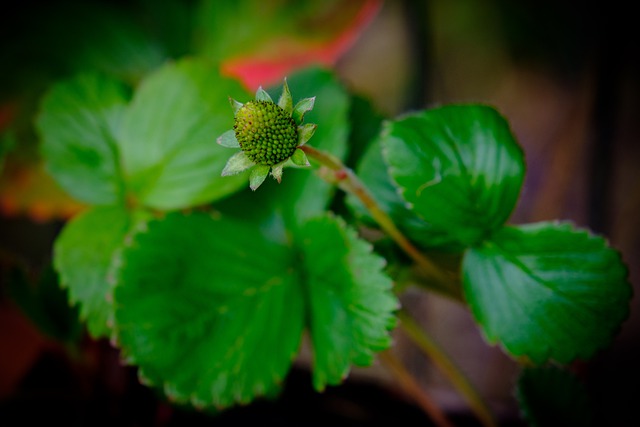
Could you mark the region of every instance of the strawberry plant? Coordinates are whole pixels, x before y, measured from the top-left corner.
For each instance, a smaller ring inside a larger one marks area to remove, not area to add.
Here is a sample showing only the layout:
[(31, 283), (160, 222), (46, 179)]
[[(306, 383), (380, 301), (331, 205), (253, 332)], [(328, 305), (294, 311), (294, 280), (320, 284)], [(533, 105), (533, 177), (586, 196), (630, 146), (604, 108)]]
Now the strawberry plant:
[[(390, 349), (393, 328), (406, 328), (419, 345), (429, 339), (401, 306), (398, 297), (415, 270), (424, 292), (438, 292), (467, 305), (487, 341), (523, 363), (524, 384), (520, 391), (527, 416), (534, 425), (547, 397), (535, 394), (535, 372), (589, 358), (608, 345), (627, 315), (631, 290), (620, 254), (602, 237), (567, 222), (506, 224), (518, 200), (526, 170), (524, 153), (512, 134), (507, 119), (491, 106), (478, 104), (445, 105), (385, 120), (352, 169), (344, 163), (349, 149), (349, 94), (332, 72), (314, 67), (291, 75), (280, 87), (256, 90), (255, 101), (235, 80), (221, 76), (209, 61), (195, 58), (169, 63), (149, 74), (135, 87), (101, 74), (84, 74), (56, 84), (43, 99), (37, 121), (44, 157), (52, 175), (70, 194), (91, 207), (67, 223), (54, 245), (54, 264), (93, 337), (111, 339), (127, 362), (137, 367), (141, 382), (162, 391), (172, 401), (219, 410), (276, 395), (300, 349), (303, 335), (310, 336), (313, 384), (318, 391), (343, 382), (352, 366), (369, 366), (378, 354), (398, 369)], [(443, 370), (458, 387), (484, 424), (496, 424), (488, 408), (454, 367)], [(422, 346), (430, 357), (443, 363), (448, 359), (437, 347)], [(347, 194), (343, 206), (335, 205), (337, 187)], [(434, 254), (452, 255), (458, 262), (444, 264)], [(381, 231), (374, 239), (358, 232), (364, 229)], [(558, 374), (552, 380), (561, 383), (568, 378)]]
[[(526, 155), (503, 112), (486, 103), (456, 103), (411, 110), (393, 117), (381, 117), (368, 101), (353, 93), (330, 65), (352, 40), (354, 28), (362, 25), (381, 5), (375, 0), (339, 5), (327, 35), (308, 23), (327, 8), (305, 1), (292, 8), (293, 19), (278, 8), (279, 2), (196, 2), (193, 10), (177, 1), (158, 8), (140, 2), (141, 17), (157, 12), (154, 30), (98, 4), (60, 9), (79, 38), (57, 40), (65, 49), (50, 49), (52, 62), (19, 103), (0, 104), (1, 170), (36, 170), (50, 181), (43, 188), (59, 188), (39, 216), (63, 215), (64, 223), (53, 244), (53, 267), (34, 289), (19, 273), (13, 278), (12, 297), (45, 333), (63, 342), (76, 355), (81, 323), (92, 340), (109, 342), (143, 385), (173, 405), (220, 415), (233, 408), (277, 398), (301, 353), (309, 349), (311, 385), (318, 393), (343, 384), (354, 367), (369, 367), (378, 359), (437, 426), (453, 425), (395, 353), (393, 334), (403, 333), (448, 380), (483, 427), (500, 425), (500, 419), (470, 381), (402, 302), (408, 290), (439, 294), (467, 309), (486, 342), (499, 348), (521, 368), (513, 396), (529, 425), (589, 425), (590, 397), (572, 368), (609, 346), (628, 315), (632, 290), (621, 254), (603, 236), (564, 220), (524, 224), (510, 222), (525, 183)], [(72, 309), (60, 314), (44, 303), (66, 297)], [(10, 193), (3, 206), (29, 204), (33, 198)], [(34, 130), (14, 118), (22, 114), (33, 117)], [(236, 17), (243, 16), (252, 31), (240, 31)], [(15, 147), (23, 150), (20, 167), (15, 167)], [(19, 62), (9, 61), (15, 69), (11, 76), (22, 76)], [(303, 34), (292, 42), (287, 36), (295, 30)], [(36, 195), (50, 191), (29, 188)], [(14, 187), (1, 181), (0, 190)]]

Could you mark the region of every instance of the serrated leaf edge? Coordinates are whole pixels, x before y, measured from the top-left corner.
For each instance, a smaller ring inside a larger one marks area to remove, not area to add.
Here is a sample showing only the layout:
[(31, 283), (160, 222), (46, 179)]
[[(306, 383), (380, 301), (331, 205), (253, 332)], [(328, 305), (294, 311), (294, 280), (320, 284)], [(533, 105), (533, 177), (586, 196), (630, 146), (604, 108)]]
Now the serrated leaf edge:
[[(120, 349), (120, 361), (125, 365), (138, 367), (137, 374), (139, 382), (146, 386), (161, 389), (170, 401), (177, 403), (190, 403), (198, 409), (210, 405), (220, 410), (239, 405), (246, 405), (258, 398), (266, 396), (268, 392), (276, 388), (280, 389), (285, 377), (299, 353), (300, 345), (290, 356), (290, 364), (283, 376), (273, 371), (271, 371), (272, 383), (262, 382), (253, 385), (249, 390), (253, 396), (246, 399), (238, 399), (235, 395), (231, 401), (220, 402), (218, 398), (214, 395), (209, 403), (201, 399), (194, 393), (181, 393), (175, 387), (171, 387), (170, 381), (155, 382), (147, 374), (134, 355), (121, 346), (118, 337), (119, 331), (115, 322), (110, 339), (112, 344)], [(136, 243), (135, 238), (150, 231), (156, 221), (162, 220), (162, 218), (156, 218), (139, 225), (135, 231), (130, 233), (129, 237), (121, 249), (117, 267), (118, 271), (127, 264), (122, 256), (126, 249), (133, 247)], [(217, 211), (213, 211), (209, 213), (211, 219), (218, 221), (222, 219), (222, 215)], [(116, 287), (123, 285), (115, 280), (111, 290), (112, 296)], [(194, 210), (183, 214), (187, 216), (194, 214)], [(111, 310), (112, 316), (116, 310)]]
[[(355, 250), (354, 245), (360, 245), (363, 250), (362, 253), (376, 258), (377, 265), (372, 266), (379, 274), (387, 278), (389, 285), (384, 291), (392, 291), (394, 284), (392, 279), (383, 272), (384, 268), (387, 264), (387, 260), (383, 257), (375, 253), (373, 245), (359, 236), (357, 230), (347, 224), (343, 218), (330, 211), (322, 215), (310, 218), (308, 221), (332, 220), (338, 225), (338, 229), (343, 236), (343, 240), (348, 248), (348, 254), (352, 255)], [(376, 353), (392, 346), (393, 344), (393, 337), (390, 333), (398, 324), (398, 318), (392, 315), (392, 321), (386, 322), (385, 329), (389, 332), (389, 346), (382, 348), (367, 347), (367, 363), (360, 363), (350, 356), (349, 361), (339, 374), (340, 378), (339, 383), (345, 381), (349, 376), (352, 371), (353, 366), (363, 367), (371, 365), (375, 358)], [(317, 391), (321, 392), (325, 389), (327, 385), (337, 385), (324, 378), (319, 384), (314, 377), (313, 383)], [(396, 298), (396, 306), (394, 310), (400, 309), (400, 301)], [(348, 272), (352, 274), (350, 267)]]
[[(571, 361), (580, 359), (584, 360), (588, 360), (600, 351), (608, 347), (611, 342), (604, 342), (588, 351), (575, 350), (572, 355), (568, 360), (556, 360), (551, 356), (553, 352), (551, 346), (547, 345), (538, 348), (544, 356), (540, 361), (531, 359), (521, 348), (516, 348), (501, 341), (499, 337), (495, 332), (490, 333), (480, 324), (478, 325), (481, 335), (488, 344), (496, 346), (504, 352), (524, 364), (532, 364), (537, 366), (552, 362), (567, 363)], [(598, 240), (602, 249), (608, 249), (612, 250), (616, 253), (621, 265), (625, 270), (625, 279), (628, 284), (629, 271), (628, 267), (622, 258), (620, 252), (613, 247), (608, 238), (592, 231), (578, 226), (574, 221), (568, 220), (552, 220), (518, 225), (518, 229), (527, 229), (542, 228), (546, 225), (557, 227), (563, 231), (568, 231), (587, 238), (590, 241)], [(610, 339), (612, 339), (621, 328), (626, 319), (630, 316), (631, 309), (630, 304), (626, 304), (625, 311), (617, 327), (609, 331)], [(477, 319), (476, 313), (477, 305), (468, 302), (469, 307), (474, 319)], [(506, 225), (496, 230), (492, 234), (499, 233), (503, 228), (514, 227)], [(481, 246), (487, 241), (485, 240), (470, 248)], [(633, 294), (633, 289), (630, 285), (630, 298)]]

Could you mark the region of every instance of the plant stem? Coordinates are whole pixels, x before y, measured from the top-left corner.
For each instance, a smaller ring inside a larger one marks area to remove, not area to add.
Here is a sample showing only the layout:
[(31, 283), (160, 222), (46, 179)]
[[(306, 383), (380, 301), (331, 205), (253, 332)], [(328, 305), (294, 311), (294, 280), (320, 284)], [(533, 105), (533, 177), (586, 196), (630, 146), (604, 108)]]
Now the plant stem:
[[(436, 290), (459, 301), (463, 300), (461, 290), (446, 273), (414, 246), (395, 225), (392, 219), (385, 213), (366, 187), (350, 168), (346, 167), (339, 159), (330, 154), (307, 145), (299, 147), (311, 158), (333, 172), (333, 177), (323, 176), (325, 180), (337, 184), (342, 190), (355, 196), (360, 200), (380, 226), (417, 265), (425, 275), (434, 280), (432, 287)], [(445, 353), (419, 326), (406, 312), (400, 311), (398, 315), (401, 325), (411, 340), (432, 360), (435, 365), (451, 382), (461, 395), (465, 398), (476, 415), (485, 427), (495, 427), (497, 424), (491, 412), (483, 400), (464, 375)], [(451, 426), (449, 422), (423, 391), (402, 365), (390, 352), (381, 352), (381, 358), (407, 390), (439, 426)]]
[(425, 275), (434, 280), (433, 289), (459, 301), (463, 300), (461, 290), (451, 279), (451, 277), (413, 245), (395, 225), (392, 219), (385, 213), (366, 187), (350, 168), (345, 165), (335, 156), (307, 145), (299, 147), (309, 156), (333, 172), (333, 183), (337, 183), (342, 190), (357, 197), (368, 210), (373, 218), (379, 225), (417, 265)]
[(381, 360), (399, 381), (402, 387), (415, 399), (417, 404), (424, 410), (438, 427), (454, 427), (440, 408), (424, 391), (417, 383), (412, 376), (395, 356), (388, 350), (378, 353)]
[(487, 405), (466, 377), (452, 361), (444, 351), (418, 324), (406, 311), (400, 310), (397, 314), (404, 332), (431, 360), (434, 364), (449, 380), (458, 391), (465, 399), (484, 427), (497, 427), (497, 423)]

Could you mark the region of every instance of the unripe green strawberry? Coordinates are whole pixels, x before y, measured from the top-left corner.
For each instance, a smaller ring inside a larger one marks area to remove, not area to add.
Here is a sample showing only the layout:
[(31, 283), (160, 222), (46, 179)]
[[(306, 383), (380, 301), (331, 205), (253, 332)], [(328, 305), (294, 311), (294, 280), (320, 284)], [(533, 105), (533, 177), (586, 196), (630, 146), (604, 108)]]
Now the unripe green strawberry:
[(313, 135), (317, 126), (310, 123), (302, 124), (305, 113), (313, 109), (315, 97), (302, 99), (293, 106), (293, 100), (285, 78), (281, 95), (276, 105), (267, 92), (260, 87), (256, 93), (255, 100), (243, 104), (232, 98), (228, 98), (234, 113), (235, 121), (233, 129), (226, 131), (216, 139), (217, 143), (225, 147), (242, 149), (229, 158), (221, 173), (222, 176), (234, 175), (250, 169), (249, 183), (252, 190), (256, 190), (270, 173), (277, 182), (281, 182), (284, 167), (289, 163), (299, 167), (311, 166), (302, 148)]
[(298, 146), (298, 132), (296, 123), (290, 114), (273, 102), (263, 101), (250, 101), (243, 105), (236, 113), (234, 129), (236, 137), (242, 150), (250, 160), (259, 165), (273, 166), (291, 157)]

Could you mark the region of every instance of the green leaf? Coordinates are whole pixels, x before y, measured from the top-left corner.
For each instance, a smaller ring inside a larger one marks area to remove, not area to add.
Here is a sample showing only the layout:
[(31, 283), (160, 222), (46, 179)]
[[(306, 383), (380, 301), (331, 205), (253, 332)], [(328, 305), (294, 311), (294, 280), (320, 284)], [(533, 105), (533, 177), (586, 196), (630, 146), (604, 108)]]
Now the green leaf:
[(463, 261), (463, 277), (465, 297), (487, 340), (491, 343), (499, 342), (512, 356), (525, 356), (538, 364), (550, 359), (565, 363), (577, 358), (588, 359), (599, 349), (607, 346), (628, 314), (631, 288), (627, 278), (627, 270), (618, 252), (609, 246), (604, 239), (564, 223), (539, 223), (517, 227), (506, 227), (480, 246), (468, 250)]
[(86, 321), (89, 332), (96, 338), (108, 336), (110, 331), (107, 322), (111, 314), (111, 307), (108, 301), (111, 286), (110, 277), (112, 262), (117, 251), (122, 247), (124, 240), (132, 225), (131, 215), (122, 207), (95, 207), (79, 215), (66, 224), (54, 246), (54, 265), (60, 276), (61, 285), (68, 288), (70, 303), (79, 303), (81, 319)]
[(519, 405), (524, 418), (531, 427), (564, 426), (586, 427), (592, 425), (592, 412), (587, 391), (583, 383), (570, 372), (553, 366), (548, 367), (528, 368), (523, 370), (518, 380), (516, 394)]
[(246, 403), (259, 396), (276, 390), (288, 371), (301, 342), (304, 318), (304, 298), (293, 267), (293, 255), (289, 247), (267, 239), (255, 225), (219, 216), (215, 218), (203, 213), (187, 215), (173, 213), (160, 220), (149, 223), (147, 231), (135, 235), (130, 246), (123, 253), (123, 260), (114, 294), (117, 339), (127, 360), (139, 366), (141, 378), (149, 384), (163, 386), (166, 394), (178, 402), (189, 401), (197, 407), (211, 405), (226, 407), (236, 403)]
[(36, 125), (42, 141), (41, 149), (47, 168), (56, 180), (70, 195), (83, 202), (100, 205), (117, 203), (124, 198), (123, 183), (118, 160), (119, 153), (116, 139), (127, 100), (127, 92), (123, 85), (118, 82), (97, 74), (84, 74), (69, 80), (56, 84), (43, 99), (40, 113), (37, 118)]
[(221, 173), (229, 157), (229, 151), (216, 144), (216, 138), (233, 127), (233, 116), (229, 112), (228, 97), (243, 99), (249, 97), (237, 82), (221, 77), (216, 67), (201, 60), (187, 59), (174, 63), (167, 64), (144, 80), (138, 89), (123, 121), (120, 138), (124, 169), (131, 189), (138, 201), (148, 207), (169, 210), (199, 205), (221, 198), (235, 191), (246, 183), (246, 175), (222, 178)]
[[(451, 252), (458, 252), (464, 249), (446, 230), (436, 227), (427, 222), (407, 207), (406, 203), (399, 194), (398, 188), (390, 178), (382, 154), (380, 137), (371, 143), (360, 160), (357, 169), (357, 174), (370, 191), (382, 210), (387, 213), (402, 232), (421, 247), (426, 248), (437, 248), (442, 251)], [(358, 198), (351, 195), (347, 196), (347, 203), (353, 214), (361, 221), (370, 226), (377, 226), (376, 222)]]
[(491, 107), (479, 105), (451, 105), (417, 113), (386, 124), (382, 137), (383, 151), (390, 175), (400, 188), (403, 197), (410, 205), (411, 209), (433, 227), (434, 232), (442, 233), (465, 245), (475, 244), (505, 223), (514, 208), (523, 182), (525, 165), (522, 151), (516, 142), (505, 119)]
[(388, 348), (392, 342), (388, 331), (395, 325), (394, 311), (398, 308), (398, 302), (391, 290), (393, 282), (381, 271), (385, 264), (384, 259), (372, 253), (371, 245), (358, 237), (354, 230), (347, 228), (342, 220), (331, 215), (307, 221), (301, 232), (304, 237), (303, 247), (304, 272), (308, 287), (311, 337), (313, 348), (313, 382), (316, 389), (323, 390), (327, 384), (332, 385), (340, 383), (349, 373), (351, 365), (368, 366), (373, 360), (375, 352)]

